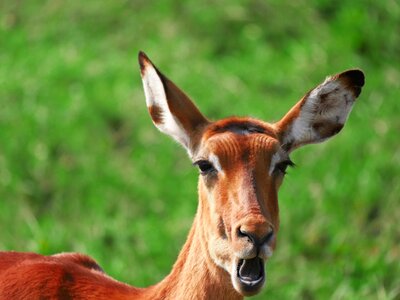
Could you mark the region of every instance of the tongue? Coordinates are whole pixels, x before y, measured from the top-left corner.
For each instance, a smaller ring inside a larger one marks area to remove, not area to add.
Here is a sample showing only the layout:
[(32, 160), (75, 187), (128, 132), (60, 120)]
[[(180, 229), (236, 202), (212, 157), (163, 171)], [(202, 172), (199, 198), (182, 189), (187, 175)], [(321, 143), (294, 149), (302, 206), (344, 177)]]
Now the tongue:
[(245, 260), (243, 260), (243, 262), (239, 270), (239, 276), (243, 279), (247, 281), (254, 281), (259, 279), (262, 274), (262, 266), (261, 259), (257, 257), (256, 258)]

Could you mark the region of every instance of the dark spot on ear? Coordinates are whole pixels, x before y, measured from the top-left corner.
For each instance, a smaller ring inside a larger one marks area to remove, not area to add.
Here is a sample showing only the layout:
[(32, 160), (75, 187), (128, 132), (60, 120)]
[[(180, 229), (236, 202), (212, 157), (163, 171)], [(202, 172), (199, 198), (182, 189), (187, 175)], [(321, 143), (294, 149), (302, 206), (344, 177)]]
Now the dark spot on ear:
[(365, 83), (365, 78), (363, 72), (360, 70), (354, 69), (352, 70), (347, 71), (343, 73), (342, 73), (340, 77), (345, 77), (352, 85), (360, 87), (363, 87)]
[(321, 122), (317, 122), (312, 125), (313, 128), (318, 134), (321, 138), (327, 138), (336, 134), (341, 131), (342, 127), (343, 129), (344, 124), (334, 123)]
[(143, 51), (140, 51), (138, 55), (138, 59), (141, 71), (142, 76), (143, 75), (145, 67), (145, 63), (148, 62), (150, 62), (149, 58), (146, 55)]
[(336, 126), (333, 126), (331, 129), (331, 135), (334, 135), (340, 132), (344, 126), (344, 124), (336, 124)]
[(159, 106), (155, 105), (151, 105), (153, 106), (148, 107), (149, 112), (154, 123), (158, 124), (162, 123), (162, 110)]
[(357, 98), (361, 92), (361, 88), (363, 87), (365, 83), (365, 79), (364, 75), (362, 71), (357, 69), (352, 69), (354, 70), (349, 70), (337, 75), (337, 77), (340, 81), (351, 89), (355, 97)]
[(320, 96), (320, 100), (321, 104), (322, 104), (328, 100), (329, 94), (330, 93), (324, 93), (326, 94), (321, 94)]
[(359, 96), (361, 92), (361, 87), (357, 86), (354, 86), (353, 89), (354, 96), (357, 98)]

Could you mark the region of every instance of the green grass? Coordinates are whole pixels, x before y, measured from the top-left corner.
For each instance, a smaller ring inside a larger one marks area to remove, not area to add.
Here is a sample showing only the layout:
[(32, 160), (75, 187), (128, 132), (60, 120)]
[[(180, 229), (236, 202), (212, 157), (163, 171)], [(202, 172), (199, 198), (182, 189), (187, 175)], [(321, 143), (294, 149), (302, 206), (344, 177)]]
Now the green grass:
[(192, 96), (206, 115), (215, 119), (230, 115), (249, 115), (272, 121), (278, 119), (308, 90), (323, 80), (325, 76), (353, 67), (363, 68), (366, 75), (366, 85), (342, 133), (325, 144), (308, 146), (292, 155), (299, 168), (290, 171), (280, 191), (281, 228), (278, 247), (267, 267), (268, 281), (266, 289), (257, 299), (400, 299), (400, 184), (400, 148), (399, 143), (400, 121), (400, 4), (396, 1), (257, 1), (128, 1), (6, 1), (0, 7), (0, 249), (38, 252), (48, 254), (63, 251), (80, 251), (92, 256), (115, 278), (139, 286), (154, 284), (168, 273), (185, 239), (196, 209), (196, 171), (186, 157), (185, 151), (154, 128), (147, 113), (137, 65), (137, 52), (143, 49), (162, 70)]

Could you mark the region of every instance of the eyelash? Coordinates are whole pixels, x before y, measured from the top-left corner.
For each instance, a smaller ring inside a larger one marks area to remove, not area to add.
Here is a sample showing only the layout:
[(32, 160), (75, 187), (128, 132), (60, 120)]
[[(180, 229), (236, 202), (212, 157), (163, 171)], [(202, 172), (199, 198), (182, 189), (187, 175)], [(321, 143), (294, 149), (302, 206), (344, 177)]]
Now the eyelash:
[(286, 171), (288, 167), (295, 167), (295, 164), (289, 159), (284, 161), (283, 161), (276, 164), (275, 167), (275, 171), (278, 171), (285, 175), (287, 172)]
[(207, 160), (200, 160), (195, 162), (192, 164), (196, 166), (199, 168), (201, 176), (202, 175), (206, 175), (216, 171), (212, 163)]

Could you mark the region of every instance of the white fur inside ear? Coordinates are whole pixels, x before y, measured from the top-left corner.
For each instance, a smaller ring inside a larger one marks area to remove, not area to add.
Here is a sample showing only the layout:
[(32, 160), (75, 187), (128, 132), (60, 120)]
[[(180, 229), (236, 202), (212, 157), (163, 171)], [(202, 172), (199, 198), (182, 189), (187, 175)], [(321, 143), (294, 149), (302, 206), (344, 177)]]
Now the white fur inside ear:
[(143, 71), (142, 78), (147, 106), (150, 112), (156, 110), (157, 110), (157, 119), (152, 115), (153, 122), (159, 130), (171, 136), (186, 147), (189, 145), (189, 138), (179, 121), (174, 117), (170, 111), (167, 100), (165, 89), (163, 83), (154, 67), (148, 63)]
[(166, 96), (163, 84), (155, 69), (150, 64), (146, 64), (142, 77), (144, 90), (146, 98), (146, 103), (148, 107), (155, 105), (157, 105), (161, 107), (165, 110), (167, 104), (166, 101)]
[(320, 142), (333, 135), (328, 134), (324, 135), (318, 130), (318, 127), (324, 127), (329, 129), (329, 125), (334, 129), (344, 125), (348, 117), (356, 98), (351, 90), (342, 85), (340, 81), (335, 80), (331, 77), (328, 77), (323, 83), (310, 92), (306, 99), (304, 104), (301, 109), (299, 115), (294, 121), (292, 125), (291, 132), (285, 139), (284, 143), (293, 141), (295, 144), (312, 143)]

